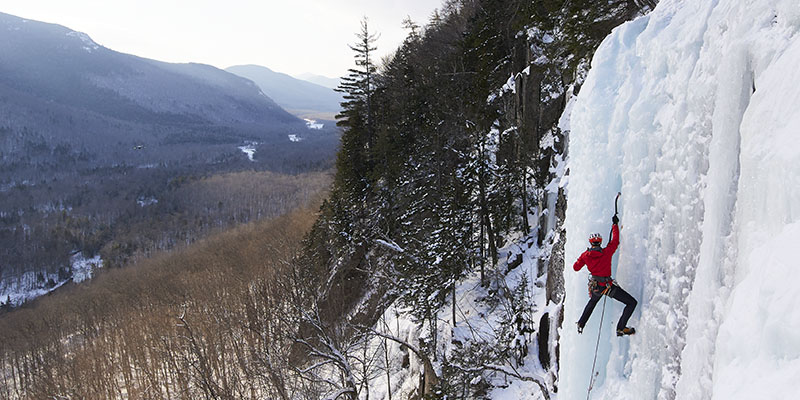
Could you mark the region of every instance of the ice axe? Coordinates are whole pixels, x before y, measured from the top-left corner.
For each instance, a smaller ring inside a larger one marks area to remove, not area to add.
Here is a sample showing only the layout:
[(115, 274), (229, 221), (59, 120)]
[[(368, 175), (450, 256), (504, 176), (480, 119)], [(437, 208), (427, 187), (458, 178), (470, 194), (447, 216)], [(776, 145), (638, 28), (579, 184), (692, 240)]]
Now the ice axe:
[[(620, 193), (619, 191), (615, 198), (615, 212), (614, 216), (617, 216), (618, 214), (618, 200), (621, 195), (621, 191)], [(613, 225), (612, 227), (609, 235), (609, 239), (608, 243), (610, 244), (610, 242), (613, 236)]]

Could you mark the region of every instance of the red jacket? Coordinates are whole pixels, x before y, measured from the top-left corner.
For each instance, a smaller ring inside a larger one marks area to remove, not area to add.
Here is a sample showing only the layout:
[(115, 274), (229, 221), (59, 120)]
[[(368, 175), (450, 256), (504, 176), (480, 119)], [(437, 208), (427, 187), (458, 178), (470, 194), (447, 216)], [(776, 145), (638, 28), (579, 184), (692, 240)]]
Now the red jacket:
[(600, 250), (587, 249), (578, 259), (573, 265), (574, 271), (580, 271), (585, 264), (593, 276), (604, 277), (611, 277), (611, 265), (612, 257), (619, 244), (619, 229), (617, 225), (612, 225), (612, 238), (607, 247)]

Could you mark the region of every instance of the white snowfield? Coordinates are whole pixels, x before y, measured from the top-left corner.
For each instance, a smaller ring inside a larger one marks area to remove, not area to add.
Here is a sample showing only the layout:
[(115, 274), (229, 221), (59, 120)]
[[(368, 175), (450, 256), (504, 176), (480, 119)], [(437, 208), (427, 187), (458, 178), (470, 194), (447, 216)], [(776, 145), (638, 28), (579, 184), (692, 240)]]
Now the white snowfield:
[[(795, 399), (800, 391), (800, 269), (796, 249), (800, 248), (800, 3), (796, 0), (662, 0), (652, 13), (617, 28), (601, 45), (571, 114), (565, 279), (566, 283), (565, 318), (562, 330), (559, 400), (586, 399), (597, 334), (601, 332), (596, 381), (591, 399)], [(622, 305), (609, 298), (600, 329), (601, 301), (581, 336), (574, 326), (587, 300), (585, 269), (575, 274), (571, 264), (585, 248), (590, 232), (609, 232), (614, 196), (620, 190), (622, 223), (621, 246), (613, 268), (618, 283), (640, 301), (629, 325), (637, 327), (637, 335), (618, 339), (613, 331)]]

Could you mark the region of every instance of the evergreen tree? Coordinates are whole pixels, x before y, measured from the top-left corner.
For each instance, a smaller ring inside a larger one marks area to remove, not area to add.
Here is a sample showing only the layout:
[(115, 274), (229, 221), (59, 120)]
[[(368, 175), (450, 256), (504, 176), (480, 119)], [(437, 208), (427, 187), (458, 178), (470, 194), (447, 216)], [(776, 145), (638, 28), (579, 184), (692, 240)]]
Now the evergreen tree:
[(337, 125), (351, 129), (363, 129), (362, 135), (367, 136), (363, 142), (366, 149), (370, 149), (373, 144), (374, 128), (373, 124), (374, 114), (372, 108), (372, 98), (375, 88), (375, 76), (377, 68), (375, 62), (375, 52), (378, 48), (373, 45), (379, 35), (370, 32), (366, 16), (361, 22), (361, 30), (357, 35), (358, 40), (355, 45), (349, 46), (354, 53), (356, 67), (348, 70), (348, 75), (342, 78), (341, 82), (336, 91), (344, 93), (343, 112), (337, 116)]
[(353, 51), (356, 67), (349, 70), (348, 76), (343, 77), (337, 91), (344, 93), (341, 113), (337, 117), (337, 125), (343, 128), (340, 151), (337, 156), (337, 172), (330, 205), (334, 207), (333, 213), (337, 218), (333, 222), (339, 232), (343, 232), (353, 242), (365, 233), (363, 225), (367, 216), (364, 207), (370, 183), (368, 178), (370, 174), (374, 137), (372, 101), (375, 83), (376, 68), (374, 61), (376, 34), (370, 33), (367, 20), (365, 17), (361, 23), (361, 31), (357, 34), (358, 42), (350, 47)]

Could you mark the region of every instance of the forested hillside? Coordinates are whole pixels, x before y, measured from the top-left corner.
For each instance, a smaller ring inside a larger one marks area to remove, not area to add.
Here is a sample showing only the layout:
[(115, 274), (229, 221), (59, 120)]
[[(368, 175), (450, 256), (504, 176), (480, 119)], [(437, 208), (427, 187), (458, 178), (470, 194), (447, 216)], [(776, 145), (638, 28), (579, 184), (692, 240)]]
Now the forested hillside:
[[(527, 348), (527, 341), (539, 338), (539, 378), (543, 394), (556, 391), (557, 337), (563, 299), (563, 231), (566, 141), (569, 121), (560, 119), (569, 101), (579, 90), (598, 43), (617, 25), (651, 9), (655, 4), (629, 1), (602, 2), (446, 1), (439, 13), (424, 27), (407, 20), (408, 38), (384, 66), (374, 60), (373, 28), (364, 23), (355, 47), (356, 66), (340, 88), (347, 93), (340, 124), (344, 128), (331, 197), (321, 208), (323, 213), (310, 236), (308, 263), (316, 273), (331, 276), (314, 304), (337, 330), (362, 324), (373, 326), (391, 303), (417, 324), (415, 331), (423, 333), (413, 344), (434, 363), (416, 394), (434, 395), (442, 398), (482, 398), (525, 357), (514, 356), (515, 346)], [(457, 305), (463, 296), (476, 297), (486, 313), (507, 311), (489, 335), (459, 335), (461, 327), (474, 328)], [(459, 284), (477, 274), (479, 286), (473, 294), (456, 293)], [(525, 260), (534, 259), (524, 276), (505, 277)], [(367, 390), (345, 380), (333, 386), (357, 394)], [(544, 295), (532, 305), (531, 290)], [(514, 344), (516, 337), (526, 337), (526, 345)], [(518, 279), (528, 282), (516, 290)]]
[(77, 398), (84, 399), (264, 399), (278, 393), (302, 393), (303, 382), (290, 380), (291, 343), (285, 334), (295, 327), (294, 301), (298, 292), (310, 290), (293, 271), (291, 262), (306, 232), (314, 221), (318, 197), (281, 216), (237, 227), (179, 250), (142, 260), (124, 269), (101, 270), (91, 282), (69, 285), (50, 296), (42, 297), (0, 317), (0, 398), (11, 399)]

